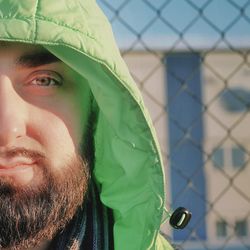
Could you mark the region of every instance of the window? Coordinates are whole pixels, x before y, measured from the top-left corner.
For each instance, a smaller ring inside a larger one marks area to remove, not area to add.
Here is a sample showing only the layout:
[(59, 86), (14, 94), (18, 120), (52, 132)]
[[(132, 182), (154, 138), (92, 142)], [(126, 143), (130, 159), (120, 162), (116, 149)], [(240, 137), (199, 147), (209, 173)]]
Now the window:
[(236, 221), (235, 228), (235, 233), (238, 237), (242, 237), (247, 236), (248, 232), (247, 232), (248, 230), (247, 225), (247, 221), (245, 220), (239, 220), (241, 221)]
[(215, 167), (219, 169), (223, 169), (227, 170), (232, 169), (239, 169), (244, 167), (246, 163), (247, 159), (247, 153), (245, 149), (241, 146), (235, 145), (233, 145), (229, 147), (218, 147), (213, 150), (211, 155), (211, 159), (214, 166)]
[(219, 168), (223, 168), (224, 164), (224, 150), (221, 148), (216, 148), (212, 153), (212, 160), (215, 167)]
[(217, 237), (226, 237), (227, 235), (227, 224), (225, 220), (220, 220), (222, 221), (217, 221), (216, 224), (216, 233)]
[(245, 150), (241, 147), (233, 147), (232, 150), (232, 166), (235, 168), (239, 168), (244, 167), (245, 161)]

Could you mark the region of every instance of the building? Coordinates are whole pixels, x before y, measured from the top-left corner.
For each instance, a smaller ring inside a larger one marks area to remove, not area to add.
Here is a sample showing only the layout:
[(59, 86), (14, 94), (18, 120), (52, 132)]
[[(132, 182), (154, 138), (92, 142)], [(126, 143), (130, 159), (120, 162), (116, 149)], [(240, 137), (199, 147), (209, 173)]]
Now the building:
[(171, 237), (175, 244), (180, 244), (180, 249), (215, 249), (236, 250), (250, 249), (250, 234), (249, 230), (250, 222), (250, 167), (249, 163), (250, 141), (249, 125), (250, 121), (250, 86), (248, 82), (250, 74), (250, 56), (248, 51), (243, 49), (237, 51), (221, 50), (210, 52), (186, 52), (166, 53), (159, 51), (150, 52), (142, 51), (135, 51), (124, 54), (124, 58), (128, 65), (132, 74), (143, 94), (144, 100), (154, 122), (161, 147), (166, 168), (167, 192), (167, 207), (185, 206), (194, 214), (190, 225), (182, 231), (170, 231), (169, 226), (162, 227), (163, 232)]

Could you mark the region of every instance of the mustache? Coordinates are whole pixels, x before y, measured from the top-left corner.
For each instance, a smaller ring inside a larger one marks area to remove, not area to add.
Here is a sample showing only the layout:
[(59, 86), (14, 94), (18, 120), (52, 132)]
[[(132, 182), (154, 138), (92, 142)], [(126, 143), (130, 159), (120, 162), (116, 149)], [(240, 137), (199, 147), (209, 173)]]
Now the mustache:
[(29, 158), (33, 160), (42, 160), (46, 159), (46, 158), (45, 154), (39, 151), (25, 148), (23, 147), (15, 147), (17, 148), (12, 148), (7, 150), (3, 152), (0, 152), (0, 158), (3, 157), (10, 158), (19, 156), (23, 156), (27, 158)]

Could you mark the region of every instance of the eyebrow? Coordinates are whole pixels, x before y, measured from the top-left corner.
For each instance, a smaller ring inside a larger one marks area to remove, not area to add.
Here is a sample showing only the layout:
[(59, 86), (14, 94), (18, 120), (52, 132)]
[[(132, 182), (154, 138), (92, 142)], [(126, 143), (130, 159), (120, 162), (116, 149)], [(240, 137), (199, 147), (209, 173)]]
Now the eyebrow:
[(61, 62), (61, 60), (54, 55), (52, 54), (48, 51), (34, 51), (36, 52), (31, 52), (24, 54), (17, 58), (16, 63), (15, 61), (16, 66), (18, 66), (30, 68), (36, 67), (56, 62)]

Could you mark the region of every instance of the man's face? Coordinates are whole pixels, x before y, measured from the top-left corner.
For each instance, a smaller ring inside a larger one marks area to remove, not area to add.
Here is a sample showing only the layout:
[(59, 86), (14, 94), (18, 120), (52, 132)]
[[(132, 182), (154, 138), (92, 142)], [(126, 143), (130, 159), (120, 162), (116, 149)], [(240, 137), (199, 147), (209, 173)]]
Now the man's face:
[[(82, 140), (84, 134), (88, 112), (89, 92), (85, 86), (77, 81), (76, 73), (40, 46), (11, 43), (4, 45), (0, 43), (0, 194), (0, 214), (4, 208), (6, 213), (11, 212), (8, 216), (15, 215), (15, 209), (18, 211), (22, 209), (22, 201), (25, 200), (27, 207), (37, 204), (36, 198), (40, 201), (45, 193), (49, 197), (54, 195), (50, 192), (62, 194), (62, 198), (52, 202), (57, 203), (67, 200), (68, 206), (74, 208), (67, 217), (71, 217), (83, 199), (82, 193), (86, 191), (87, 175), (86, 167), (79, 155), (83, 141)], [(8, 246), (8, 240), (1, 239), (5, 229), (0, 231), (0, 245)], [(5, 220), (6, 215), (1, 214), (0, 221)], [(58, 206), (55, 213), (60, 213)], [(32, 211), (38, 209), (33, 206)], [(44, 226), (49, 227), (49, 222)], [(66, 198), (63, 196), (73, 196)], [(11, 218), (7, 218), (9, 223)], [(8, 230), (13, 230), (14, 226)], [(78, 191), (79, 195), (75, 195)]]

